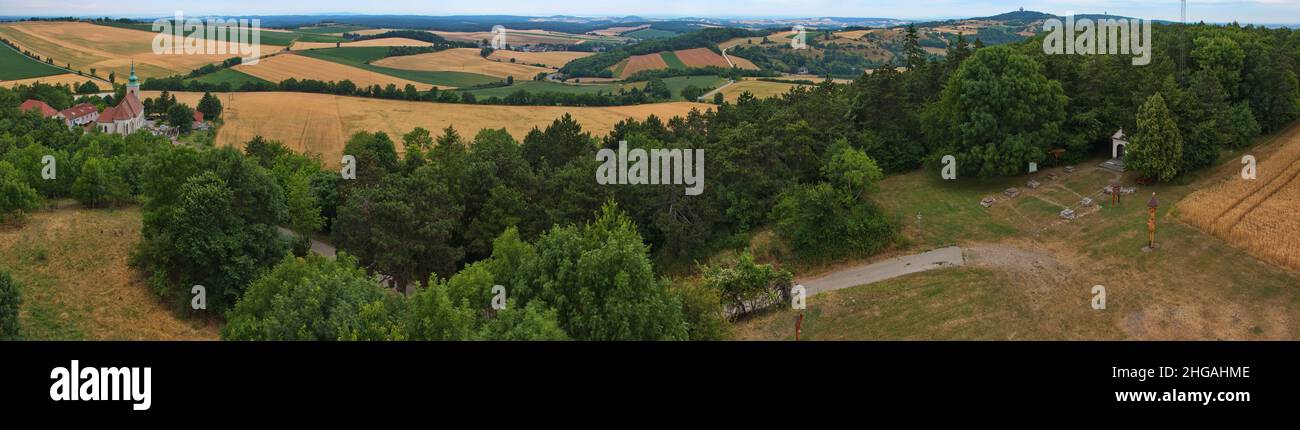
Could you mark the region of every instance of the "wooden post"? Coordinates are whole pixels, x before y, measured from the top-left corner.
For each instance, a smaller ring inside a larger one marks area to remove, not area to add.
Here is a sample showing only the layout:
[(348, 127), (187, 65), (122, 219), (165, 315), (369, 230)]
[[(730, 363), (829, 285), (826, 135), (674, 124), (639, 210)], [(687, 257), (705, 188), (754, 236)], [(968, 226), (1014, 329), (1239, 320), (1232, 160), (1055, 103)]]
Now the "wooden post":
[(1154, 191), (1151, 198), (1148, 203), (1148, 218), (1149, 240), (1148, 249), (1154, 250), (1154, 242), (1156, 230), (1156, 216), (1158, 204)]
[(795, 334), (796, 338), (796, 342), (800, 340), (801, 328), (803, 317), (803, 312), (800, 312), (797, 318), (796, 325), (796, 330)]

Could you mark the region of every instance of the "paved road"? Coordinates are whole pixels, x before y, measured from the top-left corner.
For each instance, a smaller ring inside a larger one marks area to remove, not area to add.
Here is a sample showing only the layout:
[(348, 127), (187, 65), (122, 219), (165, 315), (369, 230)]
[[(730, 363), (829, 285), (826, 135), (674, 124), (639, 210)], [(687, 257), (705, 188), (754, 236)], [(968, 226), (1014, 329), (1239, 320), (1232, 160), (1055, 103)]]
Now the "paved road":
[(908, 274), (940, 268), (965, 265), (961, 247), (952, 246), (922, 253), (892, 258), (888, 260), (850, 268), (826, 274), (816, 278), (797, 282), (805, 287), (807, 296), (811, 296), (822, 292), (836, 290), (873, 283)]

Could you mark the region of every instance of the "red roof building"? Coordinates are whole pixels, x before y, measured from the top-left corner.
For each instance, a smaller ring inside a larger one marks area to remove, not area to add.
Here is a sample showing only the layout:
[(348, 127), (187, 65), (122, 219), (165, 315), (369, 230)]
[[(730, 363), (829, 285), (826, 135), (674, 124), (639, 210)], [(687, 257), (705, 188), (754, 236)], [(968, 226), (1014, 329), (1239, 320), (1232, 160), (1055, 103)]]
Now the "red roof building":
[(94, 105), (87, 103), (82, 103), (60, 112), (65, 122), (69, 127), (80, 126), (96, 121), (99, 116), (99, 111)]
[(41, 114), (45, 118), (49, 118), (57, 116), (59, 112), (44, 102), (36, 99), (29, 99), (20, 104), (20, 110), (25, 111), (35, 111)]
[(196, 123), (200, 123), (204, 122), (204, 115), (202, 112), (195, 110), (193, 116), (195, 124)]
[(139, 84), (132, 64), (130, 77), (123, 100), (116, 106), (107, 108), (98, 116), (96, 123), (100, 131), (107, 133), (130, 134), (144, 126), (144, 112), (143, 105), (139, 98)]

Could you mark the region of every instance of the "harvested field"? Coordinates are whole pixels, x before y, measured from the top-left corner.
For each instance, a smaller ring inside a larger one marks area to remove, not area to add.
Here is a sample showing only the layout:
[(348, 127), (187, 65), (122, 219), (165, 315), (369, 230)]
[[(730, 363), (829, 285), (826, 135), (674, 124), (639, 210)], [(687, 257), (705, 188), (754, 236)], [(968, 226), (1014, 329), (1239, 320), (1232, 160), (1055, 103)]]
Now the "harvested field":
[(787, 92), (792, 88), (798, 87), (803, 85), (789, 83), (775, 82), (752, 80), (741, 80), (720, 90), (724, 95), (725, 100), (730, 103), (734, 103), (741, 94), (748, 92), (752, 94), (759, 99), (779, 96)]
[[(752, 44), (757, 45), (762, 43), (765, 37), (751, 37), (749, 38), (738, 38), (729, 40), (718, 44), (719, 49), (729, 49), (736, 46)], [(766, 38), (770, 44), (775, 43), (789, 43), (788, 37), (796, 33), (792, 31), (785, 31), (768, 35)]]
[(643, 70), (653, 70), (664, 69), (669, 67), (662, 57), (659, 53), (651, 53), (653, 54), (638, 55), (632, 56), (627, 59), (618, 76), (624, 78)]
[(706, 48), (693, 48), (693, 49), (673, 51), (676, 55), (686, 66), (695, 68), (712, 66), (725, 68), (731, 65), (720, 55)]
[(742, 69), (751, 70), (759, 70), (759, 67), (747, 59), (728, 54), (727, 56), (735, 66)]
[[(0, 25), (0, 35), (10, 40), (23, 49), (54, 59), (55, 64), (88, 73), (94, 68), (98, 76), (108, 76), (110, 72), (115, 73), (120, 83), (128, 76), (131, 62), (135, 62), (137, 74), (140, 78), (161, 77), (186, 73), (207, 64), (219, 63), (237, 54), (155, 55), (151, 47), (156, 33), (144, 31), (78, 22), (37, 22), (33, 21)], [(261, 53), (266, 54), (278, 49), (278, 47), (262, 46)]]
[(869, 32), (871, 30), (856, 30), (852, 31), (847, 31), (837, 32), (833, 34), (838, 38), (855, 39), (859, 39)]
[(421, 90), (429, 90), (433, 85), (407, 80), (337, 63), (294, 54), (283, 54), (261, 59), (256, 65), (247, 64), (236, 66), (235, 70), (275, 83), (291, 78), (338, 82), (346, 79), (361, 87), (376, 85), (385, 86), (393, 83), (400, 89), (410, 84)]
[(328, 48), (343, 47), (380, 47), (403, 46), (431, 46), (431, 43), (407, 38), (382, 38), (351, 42), (340, 43), (328, 42), (295, 42), (292, 47), (293, 50), (304, 50)]
[(1260, 259), (1295, 269), (1300, 269), (1300, 123), (1277, 135), (1274, 141), (1251, 152), (1257, 159), (1257, 180), (1243, 180), (1240, 176), (1242, 165), (1239, 158), (1235, 158), (1217, 171), (1228, 179), (1193, 193), (1178, 204), (1180, 216), (1191, 224), (1244, 249)]
[[(606, 135), (617, 122), (630, 118), (642, 119), (652, 114), (662, 118), (686, 115), (691, 109), (708, 110), (713, 105), (681, 102), (629, 106), (599, 107), (501, 106), (427, 103), (302, 93), (270, 92), (217, 93), (225, 107), (224, 124), (219, 130), (217, 144), (240, 146), (258, 135), (281, 141), (294, 150), (321, 154), (327, 164), (338, 165), (346, 138), (359, 131), (385, 131), (400, 146), (401, 136), (417, 126), (436, 131), (451, 125), (464, 136), (472, 136), (484, 128), (504, 128), (520, 140), (534, 127), (544, 127), (568, 112), (596, 137)], [(177, 101), (193, 104), (201, 97), (201, 93), (176, 92)], [(157, 97), (156, 92), (145, 92), (145, 97)]]
[(0, 81), (0, 86), (8, 88), (12, 88), (19, 85), (31, 85), (37, 82), (53, 85), (70, 85), (75, 92), (77, 87), (88, 81), (94, 82), (101, 90), (106, 91), (111, 89), (111, 85), (101, 80), (69, 73), (58, 75), (6, 81)]
[[(604, 36), (584, 35), (538, 30), (525, 30), (507, 29), (506, 44), (513, 46), (542, 44), (575, 45), (589, 41), (598, 41), (613, 42), (625, 40), (625, 38)], [(451, 32), (431, 30), (430, 32), (454, 41), (479, 42), (485, 40), (492, 40), (495, 35), (491, 31), (477, 32)]]
[(559, 68), (576, 59), (594, 55), (590, 52), (564, 51), (538, 52), (525, 52), (506, 50), (495, 50), (487, 59), (508, 62), (512, 59), (518, 64), (535, 65), (540, 64), (552, 68)]
[(643, 25), (632, 27), (627, 26), (621, 27), (612, 27), (593, 31), (590, 33), (603, 36), (618, 36), (624, 33), (643, 29), (650, 28), (650, 24), (643, 24)]
[(390, 57), (371, 63), (375, 66), (406, 70), (429, 71), (451, 71), (473, 73), (502, 78), (513, 76), (515, 80), (531, 80), (539, 73), (548, 72), (554, 72), (554, 70), (534, 66), (489, 60), (481, 57), (478, 49), (468, 48), (458, 48), (430, 53), (404, 56)]

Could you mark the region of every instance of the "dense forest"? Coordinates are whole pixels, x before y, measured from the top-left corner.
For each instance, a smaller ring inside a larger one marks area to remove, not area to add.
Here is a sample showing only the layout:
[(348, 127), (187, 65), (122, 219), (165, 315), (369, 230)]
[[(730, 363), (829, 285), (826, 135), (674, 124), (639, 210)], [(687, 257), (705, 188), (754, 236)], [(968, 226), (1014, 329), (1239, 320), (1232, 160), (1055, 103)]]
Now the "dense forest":
[[(743, 255), (736, 262), (691, 269), (692, 265), (724, 250), (744, 250), (752, 233), (770, 227), (798, 261), (824, 262), (871, 255), (891, 245), (899, 220), (873, 202), (877, 183), (884, 175), (923, 168), (944, 155), (954, 155), (965, 178), (1022, 175), (1028, 163), (1073, 163), (1099, 155), (1110, 134), (1122, 127), (1132, 135), (1130, 165), (1148, 178), (1169, 181), (1216, 162), (1223, 150), (1245, 146), (1262, 133), (1280, 130), (1300, 116), (1300, 32), (1252, 27), (1158, 26), (1151, 65), (1133, 66), (1128, 55), (1052, 56), (1043, 54), (1041, 38), (995, 47), (953, 46), (945, 59), (928, 59), (915, 44), (909, 45), (906, 72), (886, 66), (843, 86), (827, 82), (765, 100), (749, 96), (683, 117), (619, 122), (608, 136), (593, 136), (567, 115), (517, 140), (503, 130), (483, 130), (469, 137), (454, 129), (413, 131), (402, 136), (361, 132), (351, 137), (344, 152), (356, 158), (356, 179), (345, 179), (319, 161), (259, 137), (240, 150), (183, 147), (140, 133), (126, 137), (82, 132), (16, 109), (22, 99), (55, 97), (48, 88), (0, 89), (0, 213), (13, 220), (37, 209), (43, 199), (72, 197), (90, 207), (138, 203), (144, 215), (143, 239), (132, 261), (158, 292), (185, 309), (191, 284), (207, 285), (210, 308), (225, 314), (227, 339), (717, 339), (727, 336), (727, 311), (789, 287), (789, 274)], [(633, 148), (704, 149), (707, 177), (703, 195), (686, 197), (679, 187), (599, 185), (593, 178), (599, 148), (616, 148), (621, 140)], [(307, 255), (307, 234), (327, 233), (342, 253), (335, 261)], [(40, 177), (42, 156), (51, 154), (59, 162), (59, 179), (47, 182)], [(506, 287), (505, 307), (492, 306), (495, 284)], [(410, 286), (416, 292), (408, 297), (390, 292)], [(1064, 149), (1059, 161), (1047, 154)]]

